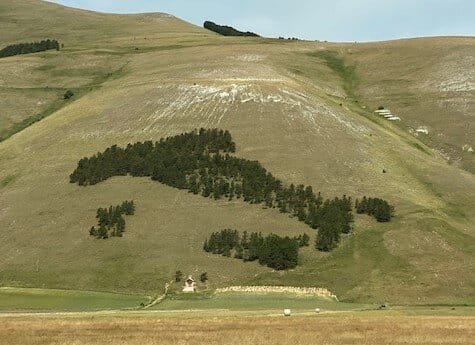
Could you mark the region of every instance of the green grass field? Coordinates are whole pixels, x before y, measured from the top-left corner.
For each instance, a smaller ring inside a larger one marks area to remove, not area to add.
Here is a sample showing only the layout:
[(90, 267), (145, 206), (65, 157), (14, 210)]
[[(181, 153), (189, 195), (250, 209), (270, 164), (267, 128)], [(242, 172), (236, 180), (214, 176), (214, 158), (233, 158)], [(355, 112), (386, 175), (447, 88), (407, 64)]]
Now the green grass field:
[(143, 295), (120, 294), (84, 291), (23, 288), (0, 288), (0, 313), (17, 312), (78, 312), (111, 311), (129, 310), (134, 311), (170, 311), (175, 312), (187, 310), (203, 311), (205, 314), (226, 312), (233, 313), (279, 313), (285, 308), (290, 308), (295, 312), (303, 313), (314, 312), (316, 308), (320, 308), (322, 312), (331, 311), (372, 310), (379, 306), (374, 305), (342, 303), (330, 298), (314, 296), (300, 296), (290, 293), (226, 293), (204, 292), (193, 294), (186, 294), (177, 292), (168, 294), (164, 300), (150, 308), (143, 308), (155, 298)]
[[(363, 339), (366, 344), (390, 344), (408, 342), (412, 344), (467, 344), (472, 335), (475, 322), (475, 310), (473, 306), (384, 306), (344, 303), (332, 299), (313, 296), (300, 296), (288, 293), (215, 293), (208, 291), (192, 294), (172, 293), (162, 302), (149, 309), (138, 308), (138, 303), (148, 303), (151, 299), (145, 296), (91, 292), (37, 289), (0, 288), (0, 344), (95, 344), (116, 343), (139, 344), (175, 344), (183, 342), (194, 344), (221, 344), (225, 342), (231, 344), (283, 344), (289, 341), (296, 344), (315, 344), (315, 337), (322, 338), (329, 344), (354, 343)], [(291, 317), (283, 317), (283, 309), (291, 309)]]
[(297, 296), (292, 294), (276, 293), (259, 294), (243, 293), (209, 293), (211, 294), (193, 295), (170, 295), (162, 302), (157, 305), (153, 309), (165, 311), (168, 310), (227, 310), (233, 312), (257, 312), (268, 311), (276, 313), (280, 313), (286, 308), (290, 308), (295, 311), (302, 312), (315, 312), (316, 307), (326, 311), (344, 310), (350, 310), (376, 308), (374, 305), (369, 305), (342, 303), (329, 299), (321, 297), (305, 296)]
[[(427, 315), (437, 313), (443, 315), (474, 315), (474, 304), (443, 305), (397, 306), (389, 305), (348, 303), (338, 301), (332, 298), (308, 295), (299, 295), (292, 293), (262, 292), (258, 293), (242, 292), (225, 292), (203, 291), (192, 294), (177, 292), (168, 293), (165, 299), (149, 308), (145, 307), (157, 297), (141, 295), (110, 293), (87, 291), (1, 287), (0, 292), (0, 313), (11, 313), (42, 312), (46, 313), (77, 312), (123, 311), (126, 317), (130, 311), (130, 317), (136, 313), (143, 314), (159, 312), (165, 315), (174, 315), (191, 311), (196, 315), (208, 316), (213, 315), (279, 315), (287, 308), (297, 315), (342, 312), (351, 312), (365, 314), (362, 312), (390, 312), (394, 315)], [(317, 307), (321, 312), (316, 313)]]
[(0, 312), (6, 312), (33, 311), (37, 312), (42, 311), (52, 312), (110, 310), (136, 309), (140, 307), (141, 303), (146, 304), (149, 302), (149, 297), (142, 295), (132, 295), (70, 290), (64, 290), (13, 288), (0, 288)]

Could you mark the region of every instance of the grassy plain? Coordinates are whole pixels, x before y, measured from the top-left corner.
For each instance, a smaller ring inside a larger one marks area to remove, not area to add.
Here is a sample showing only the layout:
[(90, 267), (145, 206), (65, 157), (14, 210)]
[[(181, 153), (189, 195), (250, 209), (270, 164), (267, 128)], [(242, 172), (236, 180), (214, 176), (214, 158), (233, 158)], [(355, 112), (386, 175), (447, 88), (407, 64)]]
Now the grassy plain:
[[(43, 114), (54, 102), (61, 102), (50, 115), (0, 142), (0, 284), (4, 286), (57, 288), (159, 294), (177, 269), (196, 276), (208, 271), (211, 288), (232, 285), (275, 285), (322, 286), (337, 294), (341, 300), (365, 303), (473, 303), (474, 273), (475, 176), (449, 163), (428, 142), (409, 134), (407, 128), (376, 118), (371, 112), (381, 101), (397, 112), (403, 112), (370, 87), (371, 81), (385, 79), (370, 73), (377, 60), (372, 54), (384, 51), (409, 53), (413, 62), (422, 63), (413, 45), (443, 61), (455, 51), (465, 58), (474, 39), (446, 38), (383, 43), (383, 51), (376, 44), (342, 44), (220, 37), (164, 14), (130, 15), (108, 15), (69, 9), (49, 3), (30, 0), (0, 0), (1, 45), (49, 37), (65, 42), (63, 51), (0, 59), (0, 104), (2, 111), (0, 130), (6, 130), (35, 114)], [(89, 156), (112, 145), (147, 140), (155, 140), (199, 127), (218, 127), (230, 130), (237, 144), (238, 156), (258, 160), (283, 182), (310, 184), (327, 198), (339, 195), (383, 197), (395, 205), (397, 212), (393, 223), (379, 225), (366, 216), (356, 216), (354, 235), (343, 238), (341, 246), (332, 253), (320, 253), (308, 247), (301, 252), (301, 265), (289, 272), (275, 272), (260, 265), (203, 253), (201, 244), (210, 233), (225, 227), (290, 235), (306, 232), (314, 239), (315, 232), (294, 219), (259, 205), (210, 200), (167, 187), (147, 179), (115, 178), (92, 187), (83, 188), (69, 183), (68, 177), (81, 157)], [(125, 238), (95, 241), (87, 236), (97, 208), (119, 203), (133, 198), (137, 205), (137, 215), (128, 219)], [(392, 85), (393, 94), (407, 92), (406, 84), (389, 80), (384, 86)], [(77, 96), (67, 103), (59, 99), (67, 88), (76, 91)], [(389, 70), (395, 79), (408, 64), (393, 64)], [(461, 117), (458, 135), (465, 138), (467, 119)], [(443, 135), (447, 118), (434, 128)], [(421, 98), (444, 94), (420, 92)], [(411, 113), (429, 118), (431, 113), (422, 111)], [(453, 91), (454, 97), (463, 97), (465, 91)]]
[(338, 302), (332, 299), (315, 296), (299, 296), (289, 293), (207, 293), (195, 295), (171, 294), (162, 302), (156, 305), (153, 309), (162, 311), (171, 310), (226, 310), (232, 312), (260, 312), (264, 311), (276, 313), (280, 312), (285, 308), (290, 308), (301, 313), (312, 312), (317, 308), (328, 311), (346, 310), (367, 309), (376, 308), (376, 305), (371, 305), (344, 303)]
[(0, 312), (4, 313), (13, 312), (63, 312), (137, 310), (143, 309), (161, 311), (197, 310), (210, 311), (248, 312), (252, 313), (267, 312), (278, 312), (286, 308), (291, 308), (295, 311), (301, 312), (311, 312), (318, 308), (325, 311), (375, 309), (377, 305), (364, 304), (342, 303), (331, 298), (309, 295), (300, 296), (292, 293), (239, 293), (235, 292), (219, 293), (209, 290), (202, 291), (195, 294), (183, 294), (179, 288), (174, 292), (167, 294), (166, 298), (157, 304), (148, 306), (157, 296), (152, 296), (84, 291), (24, 288), (5, 288), (0, 288)]
[(286, 318), (280, 314), (262, 315), (230, 315), (222, 312), (206, 313), (183, 312), (166, 314), (156, 313), (132, 314), (82, 314), (54, 315), (0, 315), (0, 344), (42, 345), (47, 344), (142, 344), (271, 344), (367, 344), (371, 345), (396, 344), (472, 344), (475, 333), (475, 318), (456, 311), (444, 312), (439, 316), (427, 316), (422, 313), (398, 311), (396, 312), (360, 312), (314, 315), (299, 315)]
[(143, 295), (133, 295), (106, 293), (86, 291), (62, 290), (40, 289), (6, 288), (0, 288), (0, 312), (38, 311), (46, 311), (50, 312), (59, 311), (83, 311), (106, 310), (131, 309), (139, 308), (141, 303), (146, 304), (151, 299)]

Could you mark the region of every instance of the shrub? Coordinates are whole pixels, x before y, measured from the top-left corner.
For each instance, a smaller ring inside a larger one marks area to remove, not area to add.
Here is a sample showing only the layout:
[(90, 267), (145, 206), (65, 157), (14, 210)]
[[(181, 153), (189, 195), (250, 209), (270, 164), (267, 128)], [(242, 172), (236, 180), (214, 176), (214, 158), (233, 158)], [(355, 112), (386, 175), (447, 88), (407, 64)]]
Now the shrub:
[(74, 95), (74, 93), (70, 90), (66, 91), (66, 92), (63, 97), (64, 97), (65, 100), (67, 100), (73, 97)]
[(389, 222), (393, 216), (394, 212), (394, 207), (390, 205), (387, 201), (379, 198), (367, 198), (366, 196), (360, 201), (356, 200), (355, 204), (356, 212), (359, 214), (367, 214), (374, 217), (378, 222)]

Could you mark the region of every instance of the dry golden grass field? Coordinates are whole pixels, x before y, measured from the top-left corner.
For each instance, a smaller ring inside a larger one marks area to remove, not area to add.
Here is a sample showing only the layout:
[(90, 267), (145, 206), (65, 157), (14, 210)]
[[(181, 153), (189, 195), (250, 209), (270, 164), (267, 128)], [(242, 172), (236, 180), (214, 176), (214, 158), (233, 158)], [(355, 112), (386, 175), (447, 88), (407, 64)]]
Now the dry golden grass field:
[(374, 313), (309, 316), (302, 315), (286, 318), (280, 315), (269, 315), (265, 316), (241, 315), (232, 316), (220, 315), (197, 316), (192, 313), (162, 316), (158, 314), (140, 315), (83, 315), (75, 314), (59, 316), (51, 315), (16, 315), (0, 316), (0, 345), (50, 345), (54, 344), (69, 345), (119, 344), (138, 345), (184, 345), (207, 344), (212, 345), (231, 344), (250, 345), (271, 344), (275, 345), (354, 344), (376, 345), (395, 344), (456, 344), (465, 345), (474, 344), (475, 328), (475, 317), (451, 315), (440, 316), (412, 315), (397, 313)]
[[(232, 285), (276, 285), (325, 287), (347, 302), (407, 304), (473, 304), (475, 287), (475, 178), (473, 174), (473, 118), (474, 113), (473, 64), (475, 37), (446, 37), (359, 44), (300, 41), (292, 42), (263, 38), (224, 38), (166, 14), (111, 15), (72, 9), (46, 2), (33, 0), (0, 0), (0, 46), (52, 37), (65, 44), (61, 50), (0, 59), (0, 136), (6, 139), (0, 142), (0, 286), (67, 289), (159, 295), (176, 270), (197, 276), (208, 271), (209, 283), (201, 290)], [(261, 205), (205, 199), (143, 178), (119, 177), (85, 188), (69, 183), (69, 177), (79, 160), (115, 144), (123, 146), (136, 141), (155, 140), (199, 127), (229, 129), (236, 143), (238, 156), (262, 162), (263, 166), (286, 183), (307, 184), (331, 199), (338, 195), (382, 197), (395, 206), (397, 212), (392, 223), (380, 224), (366, 216), (356, 216), (354, 234), (343, 238), (339, 247), (331, 253), (319, 253), (311, 247), (302, 250), (299, 267), (280, 273), (260, 265), (209, 254), (202, 250), (203, 241), (213, 232), (225, 228), (291, 235), (307, 232), (314, 242), (316, 233), (302, 223)], [(126, 199), (136, 201), (137, 213), (128, 220), (125, 237), (96, 242), (88, 236), (97, 208), (119, 203)], [(382, 103), (403, 120), (394, 124), (373, 113)], [(20, 124), (37, 116), (45, 118), (25, 128)], [(76, 95), (68, 101), (61, 96), (69, 89)], [(428, 127), (429, 135), (413, 132), (423, 126)], [(431, 322), (427, 322), (420, 336), (430, 332)], [(410, 327), (410, 319), (403, 318), (401, 327)], [(390, 328), (398, 326), (394, 322), (380, 321)]]

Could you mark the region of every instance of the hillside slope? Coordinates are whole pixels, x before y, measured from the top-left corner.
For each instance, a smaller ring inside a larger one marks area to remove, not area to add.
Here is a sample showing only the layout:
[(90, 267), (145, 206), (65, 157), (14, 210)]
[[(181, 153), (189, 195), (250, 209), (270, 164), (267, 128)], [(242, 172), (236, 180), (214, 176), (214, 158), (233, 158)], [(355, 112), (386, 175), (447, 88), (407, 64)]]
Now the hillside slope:
[(397, 114), (402, 118), (401, 128), (409, 130), (425, 143), (433, 147), (451, 163), (475, 173), (474, 139), (475, 135), (475, 58), (474, 37), (433, 38), (406, 40), (348, 46), (343, 53), (349, 61), (355, 64), (361, 81), (359, 91), (364, 98), (375, 108), (382, 104)]
[(64, 106), (63, 95), (67, 90), (73, 90), (77, 96), (88, 92), (91, 88), (95, 88), (105, 80), (114, 76), (128, 61), (127, 54), (158, 48), (179, 48), (182, 39), (192, 40), (196, 37), (204, 37), (213, 35), (207, 31), (182, 21), (168, 14), (156, 13), (129, 15), (112, 15), (68, 8), (52, 3), (34, 0), (1, 0), (0, 5), (0, 47), (18, 43), (38, 41), (47, 38), (56, 39), (63, 45), (60, 55), (52, 51), (0, 60), (0, 106), (2, 113), (0, 120), (0, 141), (15, 132), (15, 128), (23, 128), (22, 121), (31, 121), (36, 116), (48, 115)]
[[(178, 269), (194, 275), (207, 271), (213, 286), (270, 284), (326, 287), (346, 301), (409, 303), (464, 303), (472, 299), (475, 283), (474, 254), (475, 250), (474, 175), (446, 162), (444, 158), (399, 126), (375, 119), (371, 109), (348, 97), (343, 74), (330, 68), (318, 51), (342, 53), (349, 45), (292, 42), (262, 39), (217, 37), (168, 16), (165, 28), (177, 26), (172, 32), (141, 24), (140, 19), (150, 15), (120, 16), (73, 10), (44, 2), (0, 0), (1, 22), (8, 18), (28, 18), (35, 12), (64, 25), (59, 33), (57, 24), (31, 21), (11, 22), (3, 43), (35, 39), (39, 36), (25, 36), (21, 29), (69, 42), (63, 51), (0, 59), (0, 78), (18, 86), (1, 92), (12, 92), (4, 111), (15, 113), (16, 99), (43, 100), (50, 84), (61, 91), (71, 87), (79, 92), (71, 102), (61, 103), (49, 116), (0, 143), (0, 285), (147, 292), (159, 291)], [(339, 248), (328, 255), (307, 247), (302, 254), (302, 263), (294, 270), (282, 273), (258, 265), (208, 254), (201, 247), (208, 234), (226, 227), (291, 235), (307, 232), (314, 240), (315, 231), (277, 211), (239, 202), (216, 201), (165, 186), (145, 178), (120, 177), (86, 188), (68, 183), (79, 158), (89, 156), (112, 145), (163, 138), (199, 127), (229, 129), (236, 143), (238, 156), (259, 161), (282, 181), (311, 185), (327, 197), (346, 194), (356, 198), (364, 195), (383, 197), (396, 206), (397, 213), (393, 223), (379, 224), (365, 216), (357, 216), (354, 235), (344, 238)], [(119, 203), (127, 199), (136, 201), (137, 215), (128, 219), (125, 238), (97, 242), (88, 236), (97, 208)], [(129, 28), (111, 26), (110, 32), (118, 38), (102, 39), (106, 19), (115, 24), (130, 19)], [(377, 104), (381, 100), (366, 93), (364, 97)], [(365, 83), (365, 74), (357, 69), (361, 86)]]

